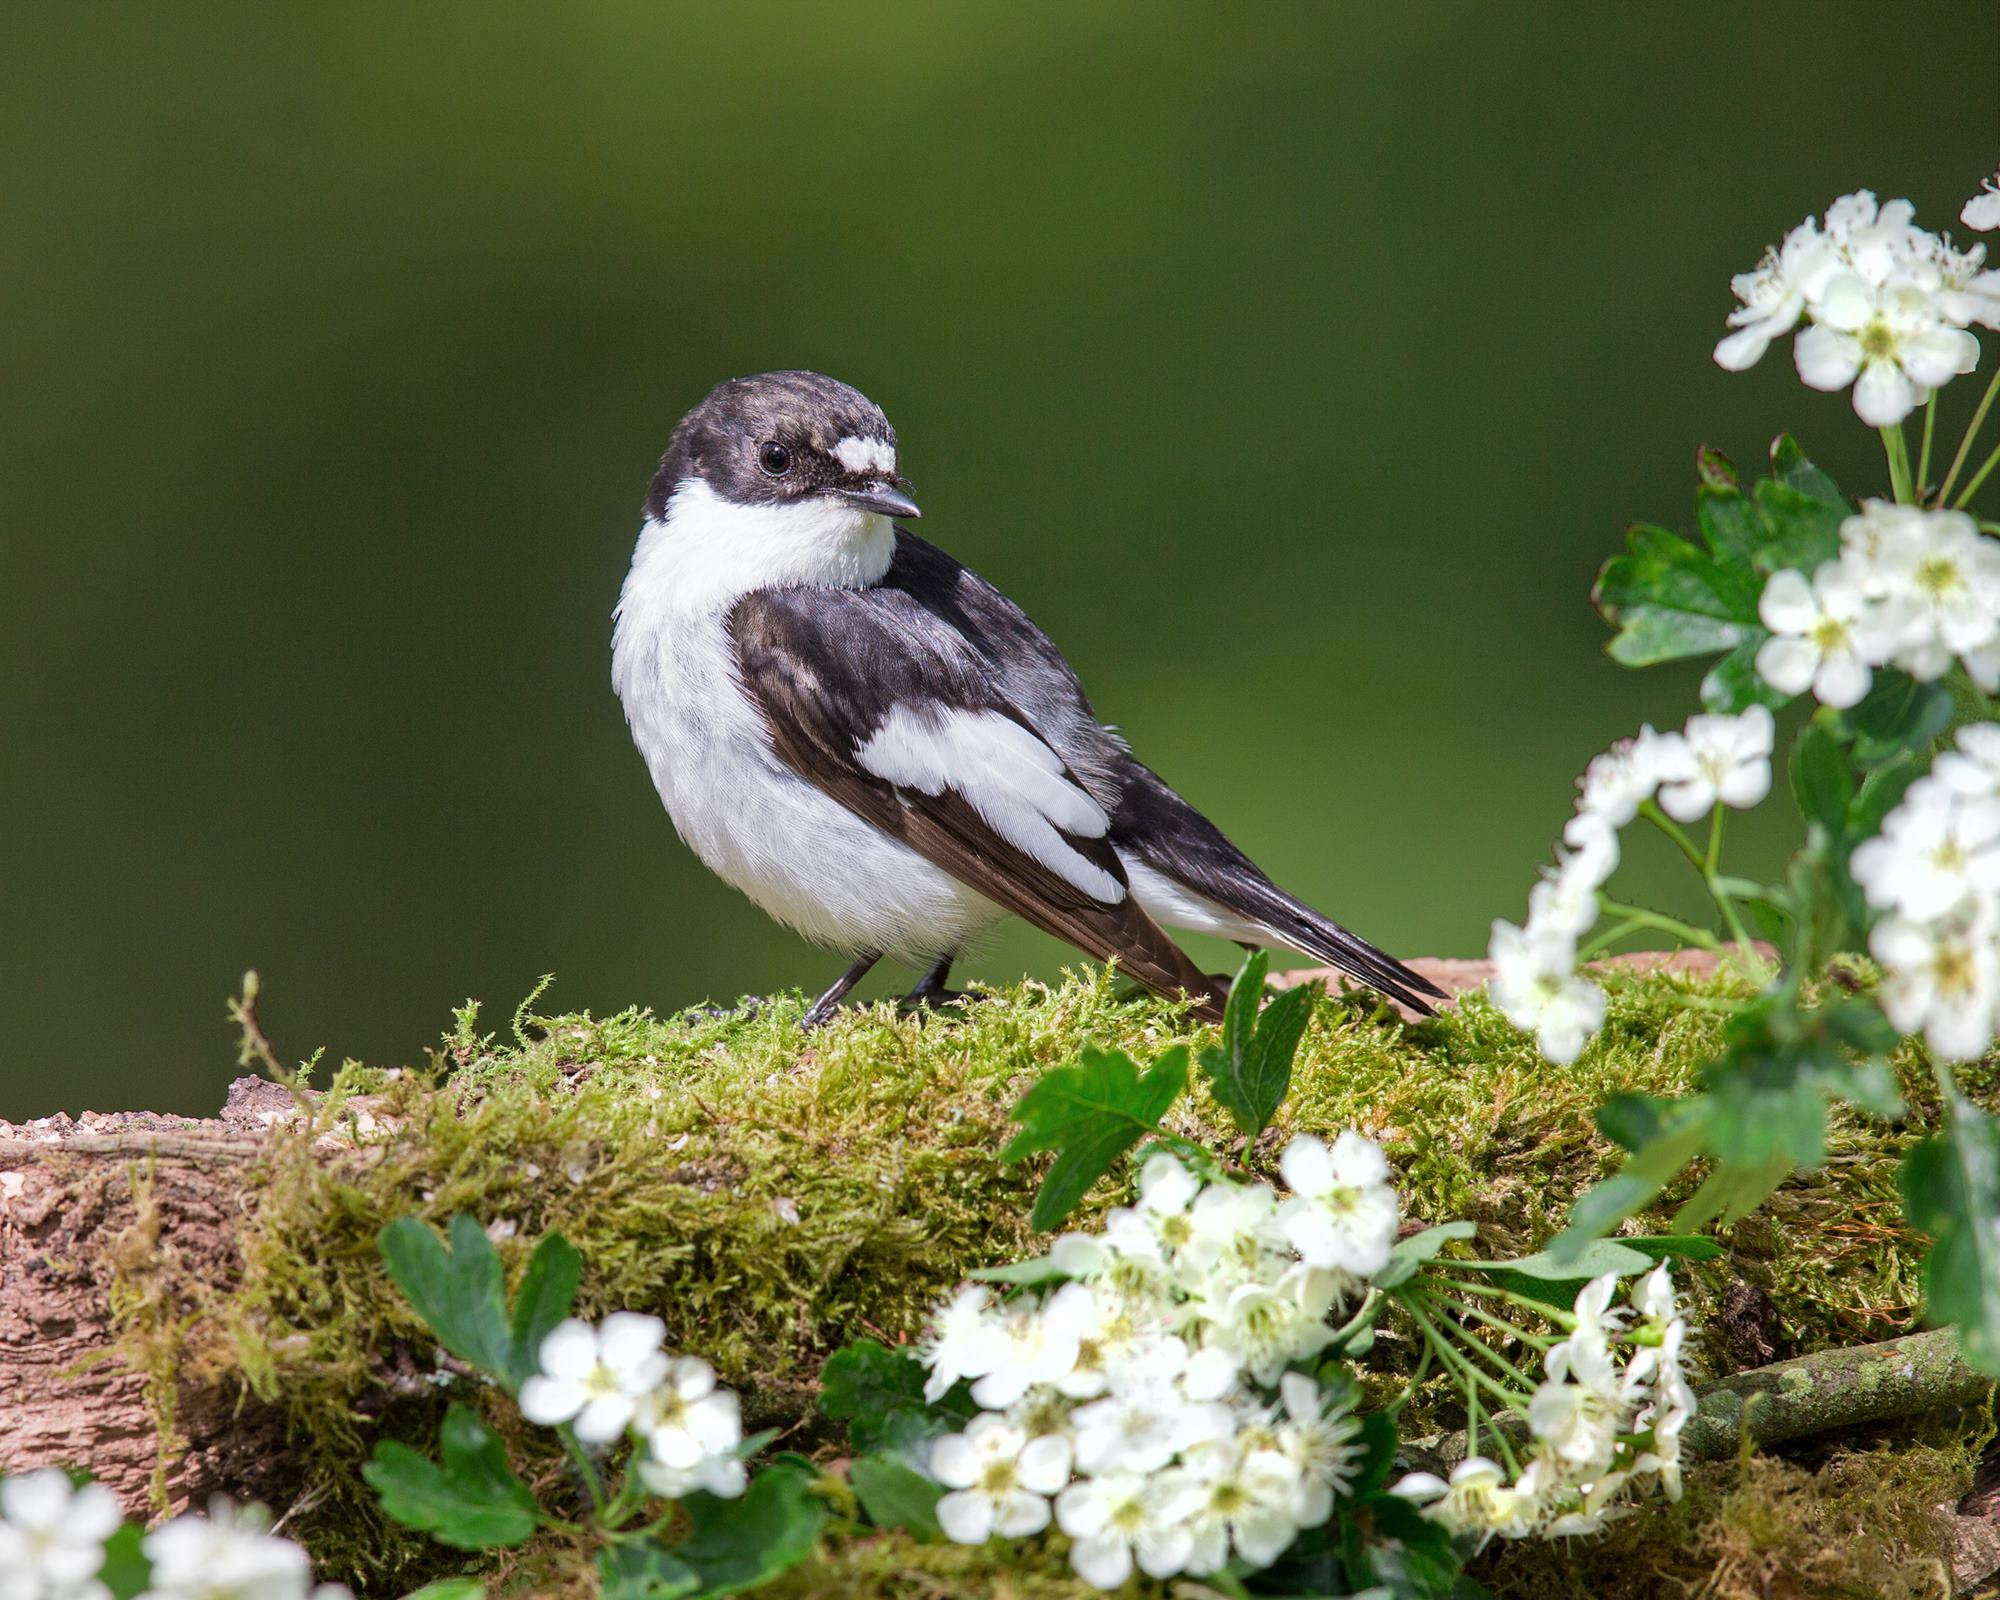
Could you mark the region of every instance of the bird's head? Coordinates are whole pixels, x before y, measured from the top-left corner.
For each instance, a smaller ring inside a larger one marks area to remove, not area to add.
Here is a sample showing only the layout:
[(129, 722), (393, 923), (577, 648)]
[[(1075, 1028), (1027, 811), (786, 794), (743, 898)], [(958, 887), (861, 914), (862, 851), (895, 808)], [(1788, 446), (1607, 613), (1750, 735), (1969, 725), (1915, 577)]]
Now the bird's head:
[(697, 485), (728, 506), (747, 508), (809, 508), (838, 516), (843, 510), (857, 517), (915, 518), (922, 514), (897, 473), (896, 434), (880, 408), (854, 388), (811, 371), (780, 371), (724, 381), (679, 422), (651, 487), (645, 510), (649, 519), (665, 518), (676, 494)]

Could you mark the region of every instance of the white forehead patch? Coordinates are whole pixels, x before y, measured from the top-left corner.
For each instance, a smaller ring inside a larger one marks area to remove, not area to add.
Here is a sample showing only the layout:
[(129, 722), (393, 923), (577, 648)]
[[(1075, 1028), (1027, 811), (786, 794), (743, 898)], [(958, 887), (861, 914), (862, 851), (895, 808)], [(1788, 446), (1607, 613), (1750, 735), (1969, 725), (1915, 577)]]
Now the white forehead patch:
[(848, 472), (860, 473), (869, 472), (893, 476), (896, 470), (896, 453), (893, 447), (884, 441), (849, 435), (839, 440), (831, 453)]

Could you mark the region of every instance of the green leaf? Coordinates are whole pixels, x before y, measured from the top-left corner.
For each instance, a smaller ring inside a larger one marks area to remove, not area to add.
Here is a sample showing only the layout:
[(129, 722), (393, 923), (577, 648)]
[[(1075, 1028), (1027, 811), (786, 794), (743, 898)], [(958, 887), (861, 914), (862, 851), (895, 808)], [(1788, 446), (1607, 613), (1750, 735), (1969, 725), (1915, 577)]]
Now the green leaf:
[(376, 1241), (391, 1277), (446, 1350), (486, 1372), (509, 1379), (514, 1347), (507, 1319), (502, 1264), (483, 1228), (473, 1217), (461, 1214), (451, 1218), (449, 1251), (432, 1228), (412, 1216), (398, 1219), (381, 1230)]
[(2000, 1375), (2000, 1123), (1962, 1098), (1953, 1105), (1947, 1128), (1909, 1151), (1900, 1178), (1907, 1218), (1934, 1240), (1923, 1266), (1930, 1321), (1955, 1324), (1968, 1362), (1986, 1373)]
[(1814, 499), (1847, 508), (1847, 502), (1830, 476), (1807, 459), (1800, 447), (1788, 434), (1781, 434), (1773, 441), (1770, 451), (1771, 473), (1780, 481)]
[(1908, 789), (1923, 772), (1923, 765), (1906, 752), (1874, 768), (1862, 781), (1851, 804), (1846, 822), (1846, 832), (1853, 841), (1877, 835), (1887, 813), (1900, 803)]
[(1219, 1046), (1202, 1049), (1199, 1062), (1213, 1096), (1230, 1114), (1240, 1132), (1253, 1139), (1262, 1131), (1289, 1090), (1293, 1061), (1319, 986), (1309, 985), (1280, 992), (1259, 1014), (1268, 960), (1266, 951), (1252, 951), (1236, 976), (1225, 1011)]
[(972, 1280), (1018, 1286), (1036, 1285), (1065, 1279), (1066, 1275), (1047, 1255), (1008, 1264), (974, 1269), (965, 1275)]
[(1755, 564), (1764, 573), (1793, 569), (1810, 578), (1821, 563), (1838, 558), (1841, 549), (1840, 526), (1850, 510), (1844, 503), (1823, 501), (1781, 480), (1763, 480), (1752, 489), (1755, 506), (1762, 529), (1762, 541), (1755, 552)]
[(867, 1455), (855, 1459), (850, 1470), (850, 1483), (870, 1521), (880, 1528), (905, 1529), (925, 1542), (941, 1536), (935, 1508), (944, 1488), (905, 1461), (891, 1456)]
[(1643, 1146), (1632, 1153), (1621, 1171), (1585, 1192), (1572, 1207), (1570, 1224), (1549, 1248), (1557, 1255), (1581, 1250), (1589, 1240), (1608, 1232), (1615, 1224), (1649, 1204), (1663, 1186), (1704, 1149), (1714, 1105), (1708, 1096), (1700, 1095), (1666, 1104), (1660, 1111), (1658, 1124)]
[(1510, 1261), (1483, 1262), (1453, 1261), (1452, 1269), (1479, 1272), (1496, 1285), (1550, 1305), (1568, 1307), (1589, 1281), (1608, 1273), (1623, 1279), (1649, 1271), (1656, 1264), (1652, 1256), (1628, 1247), (1623, 1241), (1599, 1237), (1565, 1254), (1561, 1252), (1561, 1241), (1547, 1250)]
[(379, 1442), (362, 1472), (380, 1498), (384, 1512), (398, 1522), (433, 1534), (440, 1542), (461, 1549), (480, 1549), (519, 1544), (533, 1534), (537, 1525), (537, 1506), (531, 1491), (510, 1469), (503, 1444), (468, 1407), (455, 1403), (448, 1410), (440, 1433), (441, 1466), (395, 1440)]
[(1424, 1264), (1438, 1257), (1440, 1246), (1448, 1240), (1469, 1239), (1477, 1236), (1476, 1224), (1465, 1220), (1458, 1220), (1429, 1227), (1396, 1243), (1384, 1268), (1372, 1277), (1373, 1287), (1385, 1290), (1395, 1287), (1408, 1279)]
[(922, 1408), (926, 1373), (921, 1363), (906, 1350), (893, 1350), (873, 1339), (856, 1339), (834, 1352), (823, 1365), (818, 1408), (824, 1415), (851, 1423), (878, 1423), (899, 1408)]
[(1013, 1163), (1045, 1149), (1059, 1152), (1041, 1186), (1030, 1219), (1032, 1227), (1046, 1231), (1058, 1227), (1098, 1179), (1145, 1134), (1159, 1132), (1158, 1123), (1186, 1088), (1189, 1064), (1186, 1046), (1166, 1051), (1144, 1075), (1126, 1053), (1084, 1047), (1076, 1064), (1050, 1070), (1014, 1107), (1013, 1118), (1024, 1126), (1001, 1152), (1001, 1160)]
[(724, 1500), (701, 1492), (687, 1497), (682, 1504), (693, 1526), (689, 1534), (672, 1552), (700, 1574), (702, 1600), (738, 1593), (766, 1582), (811, 1555), (826, 1516), (824, 1506), (811, 1494), (811, 1474), (788, 1467), (771, 1467), (754, 1478), (742, 1498)]
[(1859, 703), (1843, 712), (1836, 725), (1841, 736), (1851, 742), (1853, 760), (1862, 767), (1874, 767), (1926, 746), (1950, 724), (1953, 708), (1951, 692), (1942, 682), (1922, 683), (1897, 670), (1879, 669), (1869, 693)]
[(1754, 504), (1733, 481), (1725, 486), (1706, 481), (1696, 491), (1697, 520), (1704, 539), (1712, 552), (1720, 559), (1740, 561), (1747, 564), (1756, 548), (1763, 542), (1764, 534)]
[(1636, 666), (1731, 649), (1764, 631), (1757, 615), (1758, 581), (1748, 564), (1723, 562), (1664, 528), (1639, 526), (1629, 532), (1627, 553), (1605, 563), (1592, 595), (1602, 615), (1621, 631), (1608, 647), (1612, 657), (1624, 664)]
[(114, 1600), (131, 1600), (151, 1587), (151, 1565), (140, 1546), (146, 1530), (140, 1523), (124, 1522), (110, 1535), (104, 1546), (104, 1561), (96, 1576), (109, 1590)]
[(674, 1600), (693, 1595), (703, 1587), (701, 1575), (672, 1552), (650, 1541), (635, 1541), (606, 1546), (598, 1555), (601, 1600)]
[(1711, 1236), (1690, 1234), (1671, 1234), (1667, 1235), (1621, 1236), (1615, 1241), (1624, 1247), (1646, 1255), (1654, 1261), (1671, 1260), (1690, 1262), (1718, 1259), (1725, 1253), (1721, 1244)]
[(433, 1582), (405, 1596), (403, 1600), (486, 1600), (487, 1590), (484, 1582), (476, 1578), (453, 1578)]
[(1826, 725), (1813, 720), (1802, 728), (1791, 751), (1790, 772), (1793, 794), (1803, 817), (1809, 822), (1818, 821), (1836, 836), (1844, 831), (1857, 788), (1845, 752)]
[(583, 1261), (580, 1253), (559, 1233), (550, 1232), (538, 1242), (517, 1289), (510, 1319), (510, 1362), (506, 1375), (515, 1389), (538, 1370), (538, 1348), (548, 1333), (569, 1315), (582, 1274)]
[(1703, 677), (1699, 693), (1707, 710), (1721, 713), (1738, 714), (1752, 705), (1764, 705), (1776, 710), (1797, 697), (1775, 689), (1757, 673), (1755, 663), (1759, 649), (1770, 635), (1760, 627), (1746, 635)]
[(1630, 1092), (1618, 1092), (1607, 1097), (1594, 1116), (1600, 1132), (1629, 1152), (1635, 1152), (1659, 1134), (1671, 1102)]

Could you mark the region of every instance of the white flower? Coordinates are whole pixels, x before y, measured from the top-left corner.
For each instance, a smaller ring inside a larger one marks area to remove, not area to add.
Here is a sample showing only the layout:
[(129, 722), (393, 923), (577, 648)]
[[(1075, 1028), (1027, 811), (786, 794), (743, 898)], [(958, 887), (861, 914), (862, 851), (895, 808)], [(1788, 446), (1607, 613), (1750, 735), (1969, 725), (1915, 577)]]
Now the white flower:
[(621, 1310), (610, 1315), (598, 1329), (574, 1317), (563, 1321), (544, 1338), (537, 1354), (541, 1372), (523, 1382), (518, 1402), (523, 1415), (531, 1422), (550, 1426), (573, 1420), (576, 1437), (586, 1443), (603, 1443), (617, 1437), (632, 1421), (639, 1398), (658, 1385), (667, 1372), (668, 1359), (660, 1349), (666, 1328), (659, 1318)]
[(1970, 655), (2000, 636), (2000, 546), (1982, 536), (1972, 518), (1959, 511), (1908, 509), (1898, 521), (1898, 536), (1884, 541), (1876, 552), (1873, 575), (1884, 591), (1881, 626), (1893, 640), (1896, 664), (1920, 679), (1935, 679), (1948, 669), (1954, 657)]
[(1814, 219), (1808, 218), (1788, 234), (1779, 249), (1767, 251), (1755, 270), (1732, 277), (1731, 288), (1742, 304), (1727, 317), (1727, 325), (1736, 330), (1718, 343), (1713, 354), (1717, 363), (1729, 371), (1744, 370), (1762, 357), (1771, 342), (1794, 328), (1828, 277), (1838, 270), (1842, 261), (1834, 245), (1822, 236)]
[(1001, 1311), (996, 1327), (997, 1341), (988, 1370), (973, 1385), (972, 1396), (980, 1406), (993, 1410), (1006, 1409), (1036, 1384), (1057, 1384), (1069, 1377), (1078, 1363), (1083, 1333), (1094, 1311), (1091, 1289), (1081, 1284), (1066, 1284), (1046, 1301), (1025, 1297)]
[(921, 1349), (921, 1358), (931, 1369), (924, 1390), (926, 1399), (935, 1402), (963, 1378), (981, 1376), (989, 1371), (1001, 1347), (997, 1319), (991, 1312), (991, 1294), (981, 1283), (963, 1285), (951, 1300), (934, 1312), (931, 1329)]
[(1284, 1457), (1270, 1451), (1241, 1452), (1232, 1441), (1196, 1446), (1186, 1454), (1185, 1465), (1190, 1484), (1187, 1506), (1192, 1546), (1186, 1569), (1199, 1575), (1219, 1570), (1227, 1563), (1230, 1546), (1251, 1565), (1264, 1566), (1277, 1559), (1300, 1531), (1291, 1510), (1298, 1497), (1298, 1467)]
[(1772, 341), (1805, 322), (1794, 343), (1794, 360), (1801, 378), (1813, 387), (1832, 391), (1854, 385), (1853, 404), (1863, 420), (1877, 427), (1897, 423), (1954, 375), (1974, 369), (1980, 349), (1965, 325), (1995, 315), (1995, 286), (1981, 271), (1983, 251), (1956, 253), (1945, 241), (1915, 226), (1909, 201), (1878, 202), (1872, 192), (1860, 191), (1833, 202), (1821, 227), (1808, 218), (1752, 271), (1731, 280), (1740, 305), (1727, 319), (1734, 331), (1717, 345), (1714, 359), (1728, 370), (1743, 370), (1761, 357)]
[(1521, 1538), (1531, 1531), (1540, 1510), (1534, 1489), (1509, 1484), (1505, 1469), (1485, 1457), (1471, 1455), (1454, 1468), (1448, 1482), (1428, 1473), (1410, 1473), (1400, 1480), (1389, 1492), (1418, 1502), (1429, 1501), (1422, 1513), (1457, 1534), (1473, 1537), (1481, 1548), (1494, 1536)]
[[(1659, 733), (1646, 724), (1637, 736), (1620, 741), (1591, 761), (1579, 782), (1578, 819), (1597, 818), (1617, 829), (1632, 821), (1641, 803), (1653, 796), (1659, 783), (1662, 757), (1672, 750), (1680, 735)], [(1571, 837), (1567, 828), (1564, 835), (1570, 844), (1584, 844), (1584, 837)]]
[[(104, 1561), (104, 1543), (123, 1520), (118, 1500), (108, 1489), (93, 1483), (74, 1488), (66, 1474), (50, 1467), (0, 1480), (0, 1595), (46, 1596), (51, 1600), (98, 1600), (109, 1593), (95, 1578)], [(10, 1578), (21, 1587), (11, 1590)]]
[(1398, 1230), (1398, 1203), (1386, 1159), (1376, 1144), (1350, 1128), (1339, 1135), (1331, 1148), (1312, 1135), (1297, 1135), (1280, 1156), (1280, 1169), (1294, 1196), (1278, 1208), (1278, 1227), (1303, 1261), (1314, 1267), (1336, 1269), (1365, 1279), (1385, 1267)]
[(1774, 573), (1767, 583), (1758, 604), (1761, 618), (1774, 634), (1756, 652), (1756, 671), (1773, 687), (1790, 695), (1811, 688), (1819, 702), (1840, 709), (1861, 701), (1872, 683), (1872, 663), (1883, 659), (1865, 614), (1868, 603), (1854, 574), (1832, 560), (1819, 565), (1810, 584), (1801, 573), (1790, 569)]
[(1227, 1352), (1257, 1383), (1270, 1385), (1287, 1365), (1316, 1355), (1335, 1337), (1326, 1317), (1352, 1280), (1336, 1269), (1321, 1269), (1295, 1262), (1274, 1280), (1254, 1280), (1238, 1284), (1223, 1296), (1198, 1297), (1189, 1307), (1201, 1320), (1204, 1343)]
[(641, 1475), (655, 1492), (674, 1499), (696, 1487), (727, 1497), (742, 1493), (745, 1481), (743, 1465), (736, 1454), (742, 1438), (739, 1398), (731, 1391), (718, 1387), (713, 1369), (701, 1358), (684, 1356), (672, 1360), (657, 1386), (638, 1399), (632, 1424), (634, 1432), (645, 1441), (647, 1455), (640, 1462)]
[(1913, 784), (1900, 803), (1885, 816), (1880, 834), (1857, 845), (1849, 863), (1854, 878), (1872, 904), (1922, 922), (1949, 912), (1962, 903), (2000, 890), (2000, 800), (1961, 796), (1934, 777)]
[(1178, 1453), (1195, 1444), (1228, 1437), (1234, 1426), (1234, 1413), (1220, 1398), (1234, 1386), (1235, 1367), (1223, 1351), (1191, 1353), (1183, 1340), (1170, 1335), (1156, 1340), (1121, 1372), (1121, 1382), (1112, 1394), (1078, 1407), (1071, 1415), (1078, 1471), (1093, 1474), (1116, 1471), (1153, 1472), (1165, 1467)]
[(1915, 279), (1903, 275), (1878, 284), (1850, 272), (1837, 275), (1826, 284), (1814, 312), (1815, 324), (1800, 333), (1793, 347), (1799, 378), (1815, 389), (1834, 391), (1852, 385), (1855, 414), (1872, 427), (1898, 424), (1934, 390), (1977, 365), (1979, 347), (1976, 338), (1946, 322), (1934, 295)]
[(1120, 1589), (1131, 1576), (1135, 1558), (1140, 1569), (1153, 1578), (1166, 1578), (1184, 1570), (1194, 1546), (1185, 1515), (1190, 1496), (1187, 1475), (1176, 1470), (1148, 1475), (1121, 1471), (1071, 1484), (1055, 1498), (1055, 1521), (1072, 1538), (1070, 1561), (1080, 1578), (1102, 1590)]
[(1275, 1426), (1275, 1447), (1299, 1471), (1291, 1515), (1301, 1527), (1318, 1527), (1330, 1517), (1334, 1496), (1350, 1491), (1361, 1460), (1361, 1426), (1348, 1404), (1338, 1401), (1308, 1375), (1288, 1371), (1279, 1378), (1279, 1389), (1285, 1415)]
[(1870, 949), (1887, 970), (1878, 995), (1884, 1012), (1898, 1029), (1909, 1034), (1922, 1033), (1933, 1054), (1952, 1061), (1972, 1060), (1985, 1053), (1994, 1032), (1996, 1001), (2000, 1001), (2000, 961), (1987, 917), (1956, 916), (1926, 923), (1893, 916), (1877, 924), (1870, 937)]
[(1225, 1283), (1260, 1271), (1279, 1241), (1275, 1223), (1277, 1204), (1275, 1192), (1266, 1184), (1241, 1185), (1221, 1181), (1207, 1186), (1187, 1213), (1187, 1237), (1175, 1260), (1180, 1280), (1186, 1288), (1212, 1281), (1219, 1274)]
[(1960, 220), (1965, 226), (1976, 231), (1992, 231), (2000, 228), (2000, 173), (1995, 176), (1982, 180), (1980, 191), (1961, 208)]
[(1978, 723), (1961, 727), (1956, 736), (1957, 749), (1941, 753), (1933, 763), (1931, 776), (1956, 796), (1977, 800), (2000, 798), (2000, 723)]
[(346, 1593), (331, 1586), (312, 1591), (310, 1563), (305, 1551), (293, 1541), (267, 1533), (268, 1520), (260, 1508), (238, 1508), (220, 1497), (211, 1501), (208, 1516), (190, 1513), (174, 1518), (145, 1536), (140, 1545), (151, 1564), (150, 1586), (139, 1600), (304, 1600), (309, 1592), (321, 1596)]
[(1519, 1027), (1535, 1032), (1543, 1056), (1559, 1065), (1575, 1060), (1587, 1038), (1602, 1025), (1606, 999), (1600, 987), (1576, 975), (1576, 936), (1561, 929), (1533, 926), (1523, 930), (1496, 918), (1492, 926), (1488, 952), (1496, 970), (1488, 989), (1494, 1004)]
[(1743, 810), (1761, 803), (1770, 790), (1774, 721), (1770, 709), (1757, 704), (1737, 715), (1699, 714), (1689, 719), (1684, 730), (1684, 743), (1664, 765), (1658, 803), (1674, 820), (1688, 824), (1708, 813), (1718, 801)]
[(972, 1419), (964, 1432), (935, 1440), (930, 1455), (930, 1474), (952, 1491), (939, 1498), (936, 1509), (939, 1524), (948, 1537), (961, 1544), (982, 1544), (992, 1537), (1020, 1538), (1042, 1531), (1051, 1519), (1048, 1497), (1060, 1491), (1069, 1481), (1071, 1460), (1069, 1443), (1054, 1434), (1032, 1439), (998, 1414), (986, 1413)]

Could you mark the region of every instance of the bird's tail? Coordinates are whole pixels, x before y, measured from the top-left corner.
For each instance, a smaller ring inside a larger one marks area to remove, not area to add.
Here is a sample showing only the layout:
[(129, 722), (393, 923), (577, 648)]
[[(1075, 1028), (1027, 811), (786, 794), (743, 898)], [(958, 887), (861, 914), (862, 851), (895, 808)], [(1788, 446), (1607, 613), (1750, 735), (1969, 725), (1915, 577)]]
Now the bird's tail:
[(1315, 957), (1421, 1014), (1432, 1014), (1432, 1000), (1446, 998), (1445, 992), (1417, 972), (1279, 888), (1205, 817), (1142, 764), (1130, 759), (1112, 833), (1113, 841), (1180, 888), (1213, 906), (1229, 920), (1241, 924), (1245, 936), (1261, 932), (1271, 942)]

